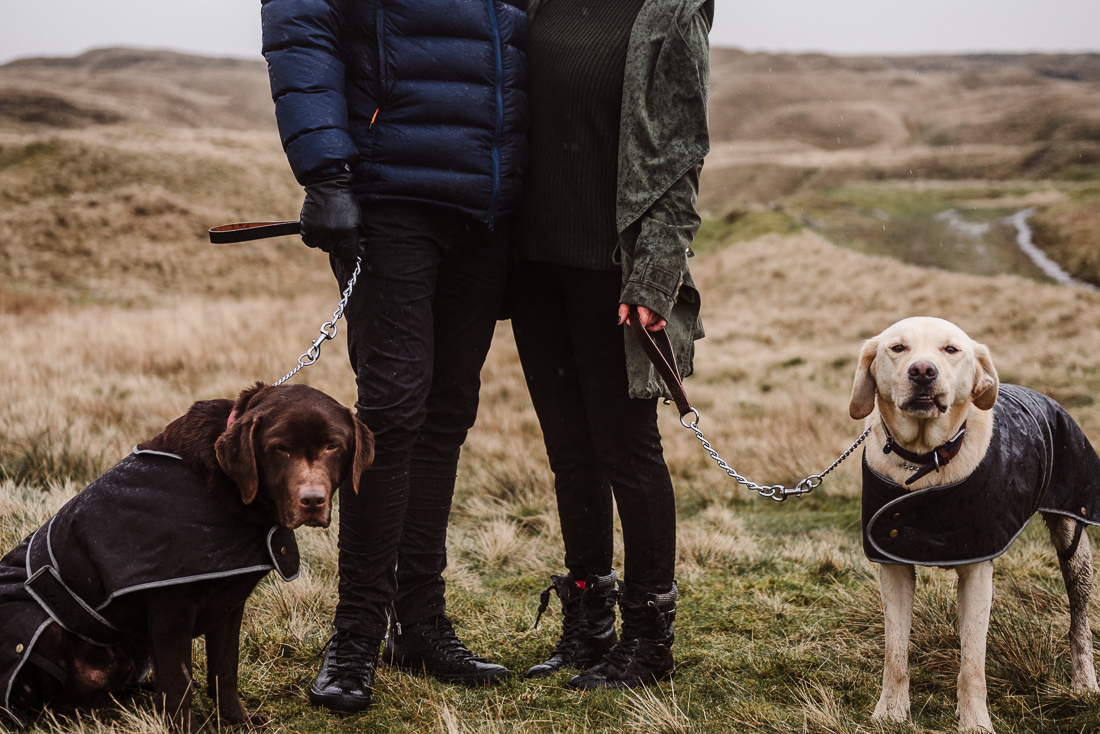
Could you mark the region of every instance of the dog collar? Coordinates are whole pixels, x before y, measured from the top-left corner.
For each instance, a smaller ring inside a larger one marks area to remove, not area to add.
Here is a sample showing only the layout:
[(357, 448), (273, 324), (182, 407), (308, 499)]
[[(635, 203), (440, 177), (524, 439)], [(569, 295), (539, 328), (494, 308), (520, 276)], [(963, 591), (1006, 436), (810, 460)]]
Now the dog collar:
[(898, 444), (883, 420), (882, 424), (887, 437), (883, 450), (884, 454), (896, 453), (899, 457), (908, 462), (921, 465), (911, 477), (905, 481), (905, 485), (910, 485), (933, 471), (939, 472), (942, 467), (947, 465), (960, 451), (962, 442), (966, 434), (966, 421), (961, 425), (959, 430), (953, 438), (929, 452), (920, 454), (909, 451)]

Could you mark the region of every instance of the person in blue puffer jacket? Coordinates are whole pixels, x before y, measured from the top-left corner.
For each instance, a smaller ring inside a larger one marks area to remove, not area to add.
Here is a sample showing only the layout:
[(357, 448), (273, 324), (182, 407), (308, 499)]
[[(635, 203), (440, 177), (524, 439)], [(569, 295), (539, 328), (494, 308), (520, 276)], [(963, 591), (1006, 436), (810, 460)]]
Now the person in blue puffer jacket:
[(312, 704), (352, 713), (369, 707), (381, 639), (386, 638), (382, 661), (452, 682), (488, 685), (508, 675), (507, 669), (476, 657), (459, 641), (445, 613), (443, 571), (446, 564), (445, 538), (460, 448), (476, 415), (481, 369), (499, 313), (508, 269), (511, 220), (520, 200), (527, 158), (526, 39), (526, 0), (262, 0), (263, 41), (281, 139), (295, 177), (306, 188), (301, 220), (304, 243), (326, 251), (342, 290), (360, 258), (362, 270), (347, 307), (349, 356), (356, 376), (358, 417), (376, 434), (376, 459), (360, 480), (359, 494), (340, 488), (339, 597), (332, 636), (309, 694)]

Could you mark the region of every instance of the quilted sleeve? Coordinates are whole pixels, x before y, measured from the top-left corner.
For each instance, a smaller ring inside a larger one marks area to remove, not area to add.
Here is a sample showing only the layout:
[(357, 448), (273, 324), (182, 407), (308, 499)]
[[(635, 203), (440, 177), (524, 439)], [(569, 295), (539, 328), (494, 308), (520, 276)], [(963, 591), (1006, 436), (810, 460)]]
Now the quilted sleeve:
[(344, 3), (339, 0), (262, 0), (262, 50), (268, 64), (270, 82), (282, 144), (295, 177), (303, 186), (321, 176), (357, 162), (358, 154), (349, 133), (347, 101), (345, 97), (345, 65), (340, 53), (340, 40), (344, 17)]

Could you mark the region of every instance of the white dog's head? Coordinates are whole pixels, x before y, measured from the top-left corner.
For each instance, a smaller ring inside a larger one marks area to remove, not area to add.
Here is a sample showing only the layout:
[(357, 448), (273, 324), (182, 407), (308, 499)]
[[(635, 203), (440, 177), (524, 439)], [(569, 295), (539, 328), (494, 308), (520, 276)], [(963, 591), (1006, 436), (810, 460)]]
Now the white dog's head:
[(935, 419), (953, 409), (971, 403), (978, 409), (988, 412), (996, 403), (999, 381), (988, 348), (972, 339), (956, 325), (943, 319), (924, 317), (913, 317), (901, 320), (864, 343), (856, 372), (850, 403), (850, 415), (856, 419), (865, 418), (875, 409), (877, 395), (880, 413), (912, 419)]

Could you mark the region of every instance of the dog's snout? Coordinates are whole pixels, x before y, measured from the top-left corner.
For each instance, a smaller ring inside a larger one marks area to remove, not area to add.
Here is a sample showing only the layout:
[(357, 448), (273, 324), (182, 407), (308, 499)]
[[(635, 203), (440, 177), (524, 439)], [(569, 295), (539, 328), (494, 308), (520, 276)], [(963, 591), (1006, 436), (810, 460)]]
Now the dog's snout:
[(910, 380), (921, 384), (926, 384), (930, 383), (936, 379), (938, 375), (938, 370), (933, 363), (926, 361), (920, 361), (911, 365), (908, 370), (908, 375)]
[(299, 496), (299, 501), (302, 507), (307, 510), (315, 509), (323, 507), (327, 500), (327, 493), (322, 489), (317, 488), (313, 489), (306, 489), (302, 490)]

